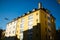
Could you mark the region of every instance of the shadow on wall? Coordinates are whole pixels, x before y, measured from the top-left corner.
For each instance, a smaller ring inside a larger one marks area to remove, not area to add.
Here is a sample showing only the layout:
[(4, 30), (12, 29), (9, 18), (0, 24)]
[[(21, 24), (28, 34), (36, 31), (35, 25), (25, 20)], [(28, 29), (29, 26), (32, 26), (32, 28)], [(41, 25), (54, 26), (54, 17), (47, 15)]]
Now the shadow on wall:
[[(22, 40), (41, 40), (41, 34), (40, 23), (36, 23), (38, 24), (32, 27), (34, 28), (24, 31), (23, 32), (23, 39)], [(13, 36), (15, 37), (5, 37), (5, 40), (21, 40), (17, 38), (17, 36)], [(20, 37), (21, 37), (21, 36), (20, 35)]]
[(3, 30), (1, 28), (0, 30), (0, 40), (2, 40), (1, 37), (2, 39), (2, 34)]
[(58, 30), (56, 30), (56, 40), (60, 40), (60, 29)]
[(0, 40), (4, 40), (4, 36), (5, 34), (4, 31), (6, 30), (0, 29)]
[(11, 37), (5, 37), (5, 40), (20, 40), (16, 37), (18, 36), (15, 36)]
[(36, 23), (38, 24), (32, 27), (34, 28), (24, 31), (23, 34), (23, 40), (41, 40), (41, 34), (40, 23)]

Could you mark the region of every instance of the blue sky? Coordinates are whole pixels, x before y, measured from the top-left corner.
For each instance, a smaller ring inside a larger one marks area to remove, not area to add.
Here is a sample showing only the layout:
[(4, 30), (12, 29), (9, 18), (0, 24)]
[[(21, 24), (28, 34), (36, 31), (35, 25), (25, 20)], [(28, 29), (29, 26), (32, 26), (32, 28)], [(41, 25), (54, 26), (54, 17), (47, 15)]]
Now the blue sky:
[[(38, 3), (41, 2), (43, 7), (48, 9), (52, 12), (50, 12), (56, 19), (56, 28), (57, 30), (59, 25), (60, 27), (60, 4), (58, 4), (57, 0), (0, 0), (0, 28), (5, 29), (6, 29), (6, 24), (13, 19), (18, 17), (19, 16), (20, 16), (27, 12), (32, 10), (34, 8), (38, 8)], [(5, 20), (4, 18), (8, 18), (10, 20)]]

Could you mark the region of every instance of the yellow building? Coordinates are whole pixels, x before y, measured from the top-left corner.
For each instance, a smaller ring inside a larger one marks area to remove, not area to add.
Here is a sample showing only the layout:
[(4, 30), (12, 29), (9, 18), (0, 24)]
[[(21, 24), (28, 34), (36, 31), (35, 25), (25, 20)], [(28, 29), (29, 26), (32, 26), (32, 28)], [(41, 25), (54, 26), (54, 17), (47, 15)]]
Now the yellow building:
[(22, 15), (22, 16), (17, 18), (17, 22), (16, 27), (17, 25), (16, 32), (17, 38), (21, 40), (54, 40), (55, 36), (55, 29), (56, 31), (55, 26), (55, 19), (50, 13), (49, 15), (49, 11), (47, 9), (43, 8), (42, 7), (40, 3), (39, 4), (38, 9), (34, 9), (31, 11), (27, 12), (27, 13)]

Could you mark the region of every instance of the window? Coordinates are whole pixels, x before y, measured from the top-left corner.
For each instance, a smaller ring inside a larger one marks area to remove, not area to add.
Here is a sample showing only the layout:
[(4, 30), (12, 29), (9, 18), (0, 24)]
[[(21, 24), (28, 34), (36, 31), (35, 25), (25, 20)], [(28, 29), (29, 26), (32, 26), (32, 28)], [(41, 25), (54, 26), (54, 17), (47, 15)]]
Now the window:
[(38, 22), (38, 19), (36, 19), (36, 22)]
[(33, 15), (29, 15), (28, 17), (28, 21), (29, 20), (33, 19)]
[(20, 29), (20, 33), (23, 33), (23, 29)]
[(52, 18), (52, 22), (55, 22), (53, 20)]
[(25, 23), (23, 22), (25, 21), (23, 17), (21, 20), (21, 23)]
[(31, 29), (32, 29), (33, 19), (33, 15), (29, 15), (28, 18), (28, 28)]
[(50, 20), (50, 17), (48, 17), (48, 20)]
[(51, 20), (50, 15), (48, 15), (47, 18), (48, 18), (48, 22), (50, 22), (50, 18)]
[(14, 35), (14, 33), (16, 32), (12, 31)]
[(20, 24), (20, 28), (23, 28), (24, 26), (24, 24)]
[(52, 31), (48, 29), (48, 32), (50, 32)]
[(25, 21), (23, 17), (21, 20), (20, 28), (23, 28), (24, 26), (24, 21)]
[(38, 15), (38, 13), (35, 14)]
[(11, 34), (11, 32), (8, 33)]
[(23, 34), (24, 33), (20, 34), (20, 40), (23, 40)]
[(28, 24), (28, 26), (32, 26), (32, 21), (29, 21)]
[(15, 28), (15, 26), (12, 27)]
[(52, 23), (48, 22), (48, 26), (51, 26), (51, 24)]
[(29, 29), (32, 29), (32, 21), (29, 21), (28, 24)]

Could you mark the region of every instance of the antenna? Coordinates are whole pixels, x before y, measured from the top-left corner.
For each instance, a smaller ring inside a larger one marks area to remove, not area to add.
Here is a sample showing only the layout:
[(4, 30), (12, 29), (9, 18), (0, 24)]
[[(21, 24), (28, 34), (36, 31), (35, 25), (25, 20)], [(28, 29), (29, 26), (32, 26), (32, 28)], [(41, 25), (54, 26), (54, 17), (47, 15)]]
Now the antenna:
[(38, 3), (38, 9), (42, 8), (42, 3)]

